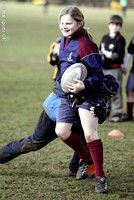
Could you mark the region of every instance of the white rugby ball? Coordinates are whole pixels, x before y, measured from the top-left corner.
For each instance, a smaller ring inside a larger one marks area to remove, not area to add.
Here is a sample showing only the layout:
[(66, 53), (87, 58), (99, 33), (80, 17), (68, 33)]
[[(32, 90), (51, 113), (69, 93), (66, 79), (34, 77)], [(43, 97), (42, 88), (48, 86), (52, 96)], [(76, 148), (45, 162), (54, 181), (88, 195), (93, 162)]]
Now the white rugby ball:
[(78, 79), (79, 80), (84, 81), (87, 76), (88, 72), (87, 71), (86, 66), (81, 63), (76, 63), (74, 64), (67, 68), (67, 69), (63, 74), (61, 80), (61, 86), (62, 90), (66, 93), (70, 93), (67, 87), (65, 86), (69, 83), (66, 82), (75, 83), (74, 79)]

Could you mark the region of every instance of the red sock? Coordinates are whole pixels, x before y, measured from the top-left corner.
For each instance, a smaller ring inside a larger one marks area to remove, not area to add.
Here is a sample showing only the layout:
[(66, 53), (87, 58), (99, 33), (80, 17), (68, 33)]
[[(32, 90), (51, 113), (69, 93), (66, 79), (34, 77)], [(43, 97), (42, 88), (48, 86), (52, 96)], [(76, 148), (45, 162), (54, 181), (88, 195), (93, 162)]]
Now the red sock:
[(103, 145), (101, 141), (101, 139), (96, 139), (98, 140), (95, 140), (91, 142), (87, 142), (87, 145), (89, 149), (91, 156), (95, 166), (95, 174), (96, 178), (98, 176), (104, 177), (103, 164)]
[(71, 135), (65, 140), (62, 141), (65, 143), (70, 147), (77, 153), (80, 158), (85, 160), (89, 158), (89, 153), (86, 148), (82, 145), (79, 138), (76, 134), (75, 132), (71, 132)]
[(133, 117), (133, 103), (131, 102), (127, 102), (127, 114), (128, 118), (132, 119)]

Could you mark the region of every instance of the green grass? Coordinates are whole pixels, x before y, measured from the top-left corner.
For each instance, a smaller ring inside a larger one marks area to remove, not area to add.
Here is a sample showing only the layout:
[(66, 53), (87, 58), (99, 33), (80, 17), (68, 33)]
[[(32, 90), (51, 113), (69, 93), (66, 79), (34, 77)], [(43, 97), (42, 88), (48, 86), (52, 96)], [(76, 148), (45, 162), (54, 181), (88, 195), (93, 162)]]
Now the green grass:
[[(63, 6), (50, 6), (47, 13), (45, 15), (42, 6), (35, 6), (28, 3), (18, 4), (20, 3), (7, 3), (6, 12), (6, 31), (7, 41), (1, 41), (0, 60), (0, 134), (1, 138), (0, 142), (0, 146), (12, 140), (19, 139), (28, 135), (32, 134), (44, 100), (52, 90), (53, 83), (52, 78), (53, 68), (47, 63), (46, 58), (50, 44), (61, 34), (58, 27), (57, 17)], [(58, 139), (39, 151), (23, 155), (10, 162), (0, 166), (0, 200), (16, 199), (17, 200), (78, 200), (130, 200), (134, 199), (134, 183), (133, 166), (134, 160), (133, 156), (134, 138), (134, 122), (112, 123), (107, 121), (98, 127), (99, 134), (104, 143), (104, 168), (108, 181), (109, 189), (109, 193), (104, 195), (96, 194), (94, 190), (94, 180), (87, 179), (80, 181), (74, 180), (76, 178), (68, 177), (67, 172), (68, 165), (72, 155), (72, 150), (67, 147)], [(85, 15), (86, 23), (86, 27), (90, 27), (90, 31), (93, 36), (96, 43), (99, 44), (101, 38), (104, 33), (108, 32), (106, 22), (110, 14), (118, 13), (117, 11), (104, 8), (90, 8), (82, 6), (81, 9)], [(127, 16), (124, 20), (124, 25), (122, 29), (122, 33), (125, 37), (128, 45), (133, 33), (133, 23), (134, 15), (133, 10), (128, 10)], [(125, 137), (111, 137), (106, 134), (113, 129), (119, 129), (124, 133)], [(123, 89), (124, 103), (124, 109), (125, 111), (125, 88)], [(124, 76), (123, 86), (125, 84), (127, 76)]]

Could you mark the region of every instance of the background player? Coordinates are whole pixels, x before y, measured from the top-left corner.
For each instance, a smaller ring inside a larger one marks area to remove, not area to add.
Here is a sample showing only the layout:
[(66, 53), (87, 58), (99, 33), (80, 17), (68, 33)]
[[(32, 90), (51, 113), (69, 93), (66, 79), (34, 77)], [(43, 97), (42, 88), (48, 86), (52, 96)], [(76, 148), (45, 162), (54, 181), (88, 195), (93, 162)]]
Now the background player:
[(50, 66), (55, 66), (54, 71), (52, 78), (54, 81), (58, 78), (59, 78), (61, 74), (60, 74), (59, 59), (59, 50), (61, 39), (60, 37), (56, 39), (55, 42), (52, 43), (50, 47), (49, 52), (47, 56), (47, 61), (52, 65)]
[(133, 58), (132, 62), (132, 66), (128, 77), (126, 87), (127, 103), (127, 116), (123, 119), (126, 120), (131, 120), (129, 121), (133, 120), (133, 114), (134, 98), (134, 37), (132, 37), (132, 38), (129, 45), (127, 49), (127, 53), (125, 59), (123, 67), (124, 67), (124, 71), (126, 70), (129, 64), (130, 59)]
[(122, 121), (123, 106), (122, 89), (122, 72), (121, 65), (123, 62), (123, 61), (125, 54), (125, 41), (124, 37), (120, 34), (120, 30), (122, 26), (123, 22), (123, 18), (118, 15), (113, 15), (109, 18), (108, 22), (109, 34), (106, 34), (102, 37), (100, 45), (100, 52), (102, 56), (103, 64), (103, 70), (105, 75), (108, 74), (110, 74), (114, 76), (119, 84), (119, 91), (117, 95), (116, 95), (108, 101), (107, 106), (107, 116), (110, 116), (111, 110), (112, 107), (112, 112), (113, 114), (111, 118), (108, 119), (113, 122), (118, 122)]

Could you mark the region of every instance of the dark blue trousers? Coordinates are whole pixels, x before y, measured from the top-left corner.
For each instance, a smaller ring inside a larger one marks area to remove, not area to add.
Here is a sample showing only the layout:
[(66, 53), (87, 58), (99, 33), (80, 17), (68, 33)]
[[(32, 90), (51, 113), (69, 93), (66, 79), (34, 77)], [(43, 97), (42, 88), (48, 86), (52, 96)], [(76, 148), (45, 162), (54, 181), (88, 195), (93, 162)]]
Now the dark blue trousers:
[[(0, 163), (5, 163), (17, 157), (22, 154), (28, 153), (29, 152), (38, 150), (44, 147), (52, 141), (57, 138), (57, 136), (55, 132), (55, 129), (56, 123), (49, 118), (45, 111), (46, 110), (42, 110), (41, 114), (35, 127), (34, 133), (31, 135), (26, 137), (19, 140), (15, 140), (7, 144), (0, 148)], [(79, 159), (78, 155), (74, 152), (72, 159), (69, 165), (70, 170), (75, 173), (76, 173), (79, 165)], [(80, 125), (79, 124), (75, 124), (72, 129), (77, 133), (83, 145), (86, 146), (86, 142), (84, 136), (83, 131)]]

